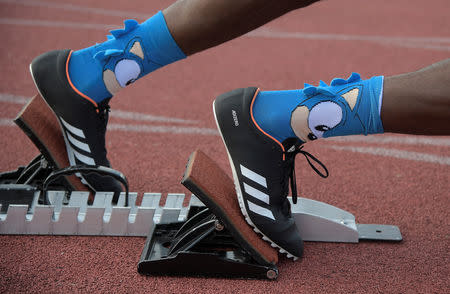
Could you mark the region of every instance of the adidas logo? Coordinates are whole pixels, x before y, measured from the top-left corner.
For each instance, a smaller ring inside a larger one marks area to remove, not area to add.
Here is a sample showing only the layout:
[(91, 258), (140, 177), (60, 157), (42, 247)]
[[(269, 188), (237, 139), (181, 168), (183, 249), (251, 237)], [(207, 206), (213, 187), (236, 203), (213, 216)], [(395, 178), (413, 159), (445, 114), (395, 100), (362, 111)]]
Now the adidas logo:
[(293, 145), (285, 152), (291, 153), (289, 152), (293, 152), (296, 150), (296, 146), (294, 145)]
[(232, 110), (232, 113), (234, 124), (236, 127), (239, 126), (239, 120), (238, 122), (237, 112), (234, 110)]
[(83, 130), (73, 126), (65, 121), (60, 117), (59, 117), (64, 129), (66, 141), (66, 145), (70, 164), (73, 165), (79, 164), (81, 163), (87, 165), (95, 165), (95, 161), (91, 156), (91, 151), (89, 145), (85, 142), (84, 142), (86, 138)]
[[(253, 182), (266, 189), (267, 189), (267, 183), (266, 178), (240, 164), (240, 170), (242, 175), (247, 179)], [(244, 181), (243, 186), (244, 184), (244, 192), (248, 195), (265, 203), (270, 206), (270, 196), (262, 191), (251, 186)], [(246, 200), (249, 210), (252, 212), (271, 219), (275, 221), (272, 211), (253, 202), (248, 200)]]

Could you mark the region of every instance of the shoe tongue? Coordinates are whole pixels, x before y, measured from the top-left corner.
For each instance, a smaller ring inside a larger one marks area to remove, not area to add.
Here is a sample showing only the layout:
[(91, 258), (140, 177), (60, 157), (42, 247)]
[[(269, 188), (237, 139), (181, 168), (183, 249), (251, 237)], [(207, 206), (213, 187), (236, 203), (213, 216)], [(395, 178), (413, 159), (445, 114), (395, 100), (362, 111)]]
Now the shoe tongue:
[(291, 209), (291, 205), (288, 199), (286, 198), (283, 203), (282, 206), (282, 211), (285, 216), (289, 216), (289, 218), (292, 214)]
[(110, 105), (109, 107), (109, 102), (111, 98), (108, 98), (98, 103), (98, 110), (101, 116), (102, 115), (107, 121), (109, 117)]
[(107, 108), (109, 107), (109, 103), (111, 99), (112, 98), (109, 98), (105, 99), (98, 103), (98, 107), (101, 108)]

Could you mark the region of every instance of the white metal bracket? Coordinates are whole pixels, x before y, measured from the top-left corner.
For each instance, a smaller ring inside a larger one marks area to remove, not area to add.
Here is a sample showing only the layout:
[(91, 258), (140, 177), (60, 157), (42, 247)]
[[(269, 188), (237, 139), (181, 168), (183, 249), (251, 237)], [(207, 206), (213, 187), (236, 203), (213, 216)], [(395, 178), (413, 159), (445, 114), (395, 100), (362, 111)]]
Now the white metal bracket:
[[(72, 192), (67, 202), (66, 192), (58, 191), (48, 191), (48, 197), (52, 205), (42, 205), (38, 204), (40, 192), (36, 190), (31, 206), (22, 204), (9, 204), (5, 213), (0, 213), (0, 234), (70, 235), (123, 236), (146, 236), (155, 224), (185, 221), (191, 206), (203, 206), (199, 199), (192, 194), (188, 207), (183, 205), (186, 195), (181, 193), (169, 193), (164, 204), (160, 205), (162, 193), (145, 193), (142, 198), (141, 205), (136, 205), (137, 193), (129, 193), (129, 206), (125, 207), (125, 194), (122, 193), (117, 204), (113, 206), (112, 201), (113, 194), (106, 192), (97, 192), (93, 205), (88, 205), (88, 192)], [(341, 242), (356, 243), (363, 239), (378, 240), (401, 241), (402, 237), (398, 227), (387, 225), (375, 225), (357, 224), (353, 214), (325, 203), (305, 198), (299, 198), (297, 204), (292, 204), (292, 211), (295, 221), (302, 236), (305, 241)]]

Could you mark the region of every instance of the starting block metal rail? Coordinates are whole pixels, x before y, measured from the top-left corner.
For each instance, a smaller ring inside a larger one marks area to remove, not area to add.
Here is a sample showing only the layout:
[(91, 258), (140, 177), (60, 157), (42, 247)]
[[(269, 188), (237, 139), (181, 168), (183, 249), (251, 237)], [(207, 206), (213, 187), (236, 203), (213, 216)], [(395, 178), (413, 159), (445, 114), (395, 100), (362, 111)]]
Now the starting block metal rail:
[[(40, 96), (36, 95), (17, 116), (15, 122), (37, 147), (41, 154), (31, 161), (28, 166), (20, 167), (14, 171), (0, 173), (0, 234), (88, 235), (119, 236), (147, 236), (154, 224), (180, 222), (185, 221), (191, 206), (204, 206), (197, 197), (192, 196), (188, 207), (182, 206), (186, 194), (168, 194), (165, 204), (160, 207), (161, 193), (145, 193), (140, 206), (136, 205), (137, 193), (129, 193), (127, 198), (123, 192), (118, 199), (113, 199), (112, 193), (97, 193), (93, 196), (77, 177), (66, 174), (73, 174), (69, 167), (64, 142), (55, 116)], [(320, 202), (300, 197), (296, 205), (291, 205), (292, 212), (299, 230), (305, 241), (343, 242), (357, 243), (361, 240), (379, 240), (400, 241), (402, 237), (397, 226), (357, 224), (352, 214), (333, 206)], [(120, 173), (111, 169), (108, 174), (120, 179), (128, 191), (126, 178)], [(57, 175), (66, 175), (57, 179), (48, 187), (48, 180)], [(105, 167), (90, 167), (104, 173)], [(68, 168), (70, 173), (61, 173)], [(44, 192), (50, 190), (66, 190)]]
[[(193, 194), (187, 207), (182, 205), (186, 196), (182, 193), (172, 193), (168, 194), (164, 205), (160, 205), (162, 193), (145, 193), (142, 198), (141, 206), (136, 205), (137, 193), (129, 193), (129, 206), (125, 206), (125, 193), (122, 193), (117, 204), (112, 204), (112, 193), (100, 192), (96, 194), (92, 205), (88, 205), (89, 192), (71, 192), (68, 198), (66, 191), (48, 191), (48, 197), (52, 205), (42, 205), (37, 202), (41, 192), (29, 187), (28, 200), (16, 198), (13, 202), (7, 197), (9, 189), (18, 187), (9, 185), (0, 185), (0, 234), (35, 235), (85, 235), (108, 236), (139, 236), (146, 237), (155, 224), (181, 222), (185, 221), (191, 207), (200, 207), (205, 205)], [(305, 241), (338, 242), (357, 243), (362, 240), (402, 241), (401, 233), (397, 226), (369, 224), (357, 224), (353, 214), (325, 203), (305, 198), (299, 198), (297, 204), (292, 204), (292, 212), (300, 232)]]

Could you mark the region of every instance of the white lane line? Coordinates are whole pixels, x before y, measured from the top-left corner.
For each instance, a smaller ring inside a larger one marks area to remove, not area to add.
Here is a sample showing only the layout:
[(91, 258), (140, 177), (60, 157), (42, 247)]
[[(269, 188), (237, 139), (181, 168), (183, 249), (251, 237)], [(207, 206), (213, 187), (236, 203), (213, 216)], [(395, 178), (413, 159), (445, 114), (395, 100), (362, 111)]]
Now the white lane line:
[[(246, 37), (269, 38), (274, 39), (278, 38), (297, 39), (304, 39), (330, 41), (358, 41), (373, 42), (386, 45), (401, 47), (415, 48), (442, 51), (450, 51), (449, 38), (439, 37), (432, 37), (428, 38), (422, 37), (394, 37), (382, 36), (360, 35), (330, 34), (309, 33), (297, 32), (288, 32), (278, 31), (268, 28), (261, 28), (244, 35)], [(122, 25), (97, 24), (87, 23), (42, 20), (30, 19), (8, 18), (0, 18), (0, 24), (10, 25), (39, 26), (57, 28), (66, 28), (81, 29), (100, 30), (104, 31), (118, 28)]]
[(24, 105), (30, 101), (30, 98), (28, 97), (21, 96), (4, 93), (0, 93), (0, 102), (3, 102), (17, 104)]
[[(193, 120), (183, 119), (171, 117), (158, 116), (154, 115), (135, 112), (125, 111), (124, 110), (112, 109), (111, 112), (111, 117), (131, 120), (138, 121), (163, 122), (168, 123), (199, 124), (199, 121)], [(15, 95), (4, 93), (0, 93), (0, 102), (10, 103), (24, 105), (30, 101), (30, 98), (22, 96)]]
[(330, 40), (351, 41), (365, 41), (388, 42), (406, 42), (429, 43), (450, 43), (450, 37), (392, 37), (388, 36), (366, 35), (359, 35), (337, 34), (314, 33), (296, 32), (287, 32), (279, 31), (275, 29), (266, 27), (262, 27), (247, 34), (248, 36), (255, 37), (283, 38), (298, 39)]
[[(395, 158), (441, 164), (442, 165), (450, 165), (450, 157), (436, 155), (423, 153), (384, 148), (368, 147), (346, 146), (324, 145), (323, 147), (341, 151), (348, 151)], [(216, 129), (189, 127), (161, 126), (143, 125), (136, 125), (118, 124), (110, 123), (108, 126), (108, 130), (113, 131), (122, 131), (144, 133), (158, 133), (181, 134), (218, 135), (218, 131)], [(11, 119), (0, 118), (0, 126), (16, 126)]]
[(15, 126), (15, 122), (14, 124), (13, 119), (1, 118), (0, 119), (0, 126)]
[(445, 146), (450, 146), (450, 138), (442, 138), (419, 136), (414, 136), (412, 135), (408, 136), (404, 135), (400, 136), (378, 135), (365, 136), (361, 135), (357, 135), (355, 136), (348, 136), (327, 138), (324, 140), (332, 142), (358, 142), (380, 144), (389, 144), (393, 143), (395, 144), (418, 145), (422, 145)]
[(264, 27), (246, 34), (249, 37), (273, 38), (290, 39), (307, 39), (312, 40), (335, 41), (358, 41), (373, 42), (381, 44), (402, 47), (426, 49), (429, 49), (441, 51), (450, 51), (450, 38), (440, 37), (393, 37), (385, 36), (363, 35), (333, 34), (310, 33), (300, 32), (285, 32), (276, 30), (271, 28)]
[(115, 118), (118, 118), (139, 121), (143, 121), (162, 122), (175, 123), (194, 124), (198, 124), (199, 122), (200, 121), (182, 119), (170, 117), (158, 116), (147, 114), (132, 112), (114, 109), (112, 109), (111, 112), (111, 116)]
[(108, 130), (121, 131), (135, 132), (150, 133), (160, 133), (183, 134), (190, 134), (211, 135), (219, 135), (218, 131), (216, 129), (193, 127), (164, 126), (140, 125), (121, 124), (110, 123), (108, 126)]
[(0, 18), (0, 24), (7, 25), (12, 25), (31, 26), (35, 27), (40, 26), (40, 27), (63, 28), (84, 29), (108, 31), (109, 30), (118, 28), (121, 26), (115, 25), (100, 24), (90, 23), (70, 22), (64, 21), (52, 21), (31, 19), (9, 18)]
[(82, 12), (96, 14), (112, 16), (118, 16), (124, 18), (136, 18), (147, 19), (153, 14), (149, 13), (143, 13), (128, 11), (97, 8), (88, 7), (71, 4), (60, 3), (40, 1), (18, 0), (0, 0), (0, 3), (4, 3), (20, 5), (35, 7), (39, 7), (59, 9), (63, 10), (72, 11)]
[(431, 154), (400, 150), (384, 148), (370, 147), (346, 146), (337, 146), (334, 145), (330, 146), (325, 146), (323, 147), (334, 149), (334, 150), (355, 152), (381, 156), (418, 161), (433, 163), (444, 165), (450, 165), (450, 157), (444, 156), (439, 156)]
[[(443, 146), (450, 146), (450, 138), (441, 138), (409, 135), (395, 136), (384, 135), (374, 135), (366, 136), (360, 135), (339, 137), (327, 138), (324, 140), (331, 142), (358, 142), (378, 144), (389, 144), (420, 145)], [(171, 117), (158, 116), (147, 114), (113, 109), (111, 113), (111, 117), (136, 121), (151, 122), (176, 123), (193, 124), (198, 124), (201, 122), (194, 120), (189, 120)], [(0, 102), (24, 105), (30, 101), (30, 98), (24, 96), (14, 95), (6, 93), (0, 93)], [(0, 125), (14, 125), (11, 118), (0, 118), (2, 121)]]
[[(398, 37), (376, 36), (358, 35), (336, 34), (326, 34), (295, 32), (287, 32), (279, 31), (273, 28), (263, 27), (246, 35), (253, 37), (288, 38), (294, 39), (299, 38), (303, 39), (328, 40), (357, 41), (394, 42), (403, 43), (403, 45), (413, 45), (413, 43), (421, 43), (424, 45), (431, 43), (450, 43), (450, 38), (428, 37)], [(52, 8), (57, 9), (113, 16), (118, 16), (124, 18), (141, 18), (144, 20), (150, 17), (154, 12), (144, 13), (132, 11), (115, 10), (82, 6), (71, 4), (60, 3), (41, 1), (19, 0), (0, 0), (0, 3), (6, 3), (26, 6)]]
[(426, 42), (420, 43), (422, 42), (408, 42), (397, 41), (393, 42), (384, 42), (391, 45), (395, 45), (399, 47), (413, 48), (424, 49), (428, 49), (440, 51), (450, 51), (450, 46), (444, 45), (435, 44), (431, 44)]
[[(216, 129), (195, 127), (166, 126), (150, 125), (137, 125), (127, 124), (109, 123), (107, 127), (108, 131), (122, 131), (142, 133), (158, 133), (181, 134), (190, 134), (209, 135), (213, 135), (215, 136), (219, 134)], [(0, 126), (5, 126), (9, 127), (11, 126), (15, 126), (13, 119), (4, 118), (0, 118)]]

